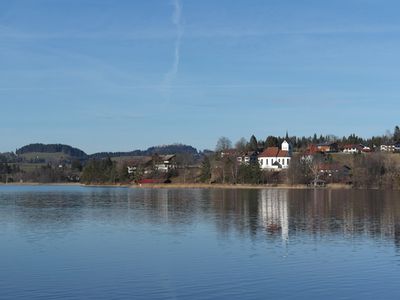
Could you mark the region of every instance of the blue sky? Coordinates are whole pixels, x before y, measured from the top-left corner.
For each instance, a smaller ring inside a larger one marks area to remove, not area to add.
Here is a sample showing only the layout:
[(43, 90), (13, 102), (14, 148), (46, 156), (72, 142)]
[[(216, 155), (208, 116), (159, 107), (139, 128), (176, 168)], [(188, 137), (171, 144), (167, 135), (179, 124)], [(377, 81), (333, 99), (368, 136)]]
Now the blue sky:
[(398, 115), (400, 88), (400, 21), (398, 17), (399, 1), (365, 0), (305, 1), (263, 0), (142, 0), (0, 0), (0, 90), (1, 108), (0, 131), (0, 151), (9, 151), (32, 142), (72, 144), (90, 153), (98, 151), (122, 151), (169, 143), (185, 143), (200, 148), (213, 148), (219, 136), (228, 136), (234, 142), (243, 136), (249, 138), (252, 133), (262, 140), (269, 135), (284, 135), (286, 130), (295, 135), (329, 134), (346, 135), (354, 132), (363, 136), (380, 135), (400, 122)]

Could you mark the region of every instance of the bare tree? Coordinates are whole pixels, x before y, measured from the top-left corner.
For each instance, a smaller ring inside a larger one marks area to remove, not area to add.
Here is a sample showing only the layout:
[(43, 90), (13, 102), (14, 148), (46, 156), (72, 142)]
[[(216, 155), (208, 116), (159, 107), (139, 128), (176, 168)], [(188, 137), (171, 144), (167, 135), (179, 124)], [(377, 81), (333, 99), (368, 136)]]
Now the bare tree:
[(247, 145), (248, 144), (247, 140), (243, 137), (239, 139), (235, 144), (235, 148), (240, 152), (242, 152), (246, 151)]
[(226, 137), (220, 137), (217, 142), (216, 149), (216, 151), (222, 151), (227, 150), (232, 148), (232, 143), (230, 139)]

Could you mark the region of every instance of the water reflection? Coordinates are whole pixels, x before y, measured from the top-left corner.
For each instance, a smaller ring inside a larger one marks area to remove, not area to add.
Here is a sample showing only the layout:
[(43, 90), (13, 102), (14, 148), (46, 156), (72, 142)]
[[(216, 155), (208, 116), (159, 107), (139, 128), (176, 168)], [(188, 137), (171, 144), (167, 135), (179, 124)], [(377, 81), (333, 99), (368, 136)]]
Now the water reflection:
[(102, 299), (126, 298), (131, 299), (207, 299), (212, 298), (225, 299), (264, 298), (268, 290), (268, 298), (279, 299), (297, 297), (301, 299), (340, 299), (344, 298), (399, 299), (398, 289), (400, 213), (399, 192), (340, 190), (293, 190), (271, 189), (260, 190), (150, 189), (59, 187), (2, 187), (0, 189), (0, 266), (0, 299), (40, 299), (53, 298)]
[(282, 240), (286, 241), (289, 237), (288, 197), (288, 190), (282, 190), (277, 189), (273, 190), (263, 190), (260, 192), (260, 196), (258, 200), (258, 213), (260, 217), (260, 222), (270, 233), (274, 233), (280, 231), (281, 233)]
[(396, 191), (377, 191), (333, 190), (298, 190), (266, 189), (249, 191), (233, 190), (213, 190), (207, 196), (211, 202), (210, 207), (213, 211), (215, 224), (218, 230), (226, 234), (233, 230), (241, 235), (247, 235), (253, 238), (260, 238), (275, 239), (279, 237), (284, 242), (290, 241), (291, 237), (301, 237), (306, 235), (315, 239), (328, 239), (338, 235), (348, 239), (361, 238), (370, 238), (376, 240), (393, 241), (399, 247), (400, 221), (400, 194)]
[(18, 191), (8, 191), (0, 188), (0, 225), (4, 227), (16, 223), (22, 231), (66, 231), (86, 221), (130, 226), (136, 224), (147, 224), (172, 228), (177, 232), (189, 231), (194, 224), (206, 224), (213, 227), (222, 237), (231, 234), (249, 238), (278, 239), (288, 243), (293, 238), (306, 235), (319, 239), (335, 235), (339, 235), (349, 239), (357, 237), (379, 240), (392, 240), (400, 249), (400, 211), (399, 192), (340, 190), (291, 190), (277, 189), (251, 190), (149, 189), (78, 188), (72, 189), (66, 188), (55, 190), (44, 190), (40, 188)]

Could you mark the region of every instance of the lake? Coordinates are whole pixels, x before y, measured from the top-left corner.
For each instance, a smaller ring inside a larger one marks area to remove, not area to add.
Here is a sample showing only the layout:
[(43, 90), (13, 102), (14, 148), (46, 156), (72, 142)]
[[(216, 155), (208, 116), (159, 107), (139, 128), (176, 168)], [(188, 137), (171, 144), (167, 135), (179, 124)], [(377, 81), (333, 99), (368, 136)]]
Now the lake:
[(317, 299), (400, 299), (400, 193), (395, 191), (355, 190), (295, 190), (273, 189), (258, 190), (210, 189), (140, 189), (63, 186), (0, 186), (0, 299)]

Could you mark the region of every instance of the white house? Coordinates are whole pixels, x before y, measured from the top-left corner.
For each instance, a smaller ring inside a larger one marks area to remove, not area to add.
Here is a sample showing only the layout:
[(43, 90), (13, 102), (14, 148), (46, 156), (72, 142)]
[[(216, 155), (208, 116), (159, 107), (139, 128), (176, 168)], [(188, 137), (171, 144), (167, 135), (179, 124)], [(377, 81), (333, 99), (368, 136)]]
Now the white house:
[(368, 146), (366, 146), (362, 145), (362, 152), (371, 152), (371, 148)]
[[(135, 156), (128, 158), (126, 162), (127, 164), (127, 168), (128, 174), (134, 174), (137, 169), (141, 167), (144, 169), (147, 169), (151, 167), (152, 157), (150, 156)], [(145, 173), (147, 173), (147, 170), (145, 170)]]
[(381, 145), (380, 147), (380, 151), (387, 152), (400, 152), (400, 143), (398, 143), (396, 144)]
[(356, 153), (360, 153), (362, 151), (363, 147), (362, 145), (358, 144), (351, 144), (349, 145), (345, 145), (343, 148), (343, 153), (352, 154)]
[(174, 155), (162, 155), (155, 159), (155, 169), (162, 172), (167, 172), (171, 170), (176, 168), (176, 164), (175, 164), (174, 160), (176, 156)]
[(277, 147), (269, 147), (262, 152), (258, 157), (258, 159), (261, 169), (268, 170), (266, 169), (274, 170), (287, 169), (289, 166), (291, 158), (291, 151), (289, 143), (286, 140), (281, 144), (281, 148)]
[(252, 162), (258, 161), (257, 160), (257, 152), (255, 151), (251, 151), (242, 153), (238, 156), (237, 157), (237, 162), (240, 164), (249, 164)]

